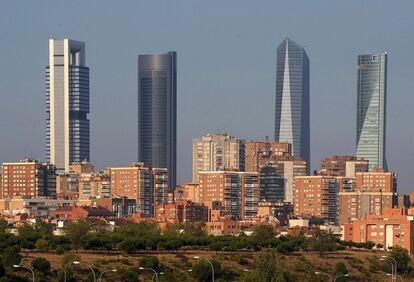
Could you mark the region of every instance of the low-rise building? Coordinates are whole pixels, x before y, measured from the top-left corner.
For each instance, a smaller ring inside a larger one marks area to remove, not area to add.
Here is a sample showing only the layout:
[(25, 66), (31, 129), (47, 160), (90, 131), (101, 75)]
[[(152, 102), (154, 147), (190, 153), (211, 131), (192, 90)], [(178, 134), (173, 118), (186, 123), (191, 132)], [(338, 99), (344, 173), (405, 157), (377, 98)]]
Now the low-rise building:
[[(377, 244), (383, 245), (385, 249), (389, 249), (395, 246), (400, 246), (407, 249), (410, 254), (414, 254), (414, 217), (410, 211), (405, 208), (395, 208), (393, 209), (384, 209), (382, 215), (370, 214), (365, 214), (364, 218), (355, 220), (352, 223), (352, 238), (345, 238), (355, 242), (366, 242), (371, 241)], [(345, 226), (343, 230), (347, 230)]]

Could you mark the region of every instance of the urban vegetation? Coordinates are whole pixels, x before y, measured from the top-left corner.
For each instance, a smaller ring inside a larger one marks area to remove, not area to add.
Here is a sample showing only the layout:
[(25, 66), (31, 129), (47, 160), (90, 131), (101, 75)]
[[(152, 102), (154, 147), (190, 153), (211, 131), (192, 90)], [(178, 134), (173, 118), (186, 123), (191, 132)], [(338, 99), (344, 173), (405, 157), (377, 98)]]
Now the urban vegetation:
[[(211, 281), (211, 262), (213, 266), (216, 281), (304, 281), (317, 280), (324, 281), (325, 277), (315, 274), (319, 270), (339, 277), (337, 281), (347, 281), (345, 275), (353, 275), (353, 280), (370, 279), (380, 274), (391, 273), (390, 261), (380, 260), (383, 251), (374, 252), (364, 261), (352, 255), (357, 250), (370, 250), (381, 247), (371, 242), (361, 243), (343, 242), (331, 233), (319, 230), (311, 238), (303, 235), (291, 236), (276, 236), (271, 226), (261, 225), (257, 226), (252, 236), (243, 235), (237, 236), (213, 236), (205, 234), (203, 224), (168, 225), (162, 234), (155, 224), (149, 222), (127, 223), (111, 230), (105, 224), (95, 223), (91, 225), (88, 221), (69, 222), (62, 237), (54, 235), (52, 225), (45, 223), (30, 225), (26, 224), (18, 227), (16, 235), (10, 232), (5, 221), (0, 221), (0, 282), (13, 281), (29, 281), (31, 273), (27, 270), (12, 267), (19, 264), (31, 267), (35, 271), (36, 281), (64, 281), (66, 265), (67, 281), (93, 281), (93, 274), (87, 267), (75, 268), (71, 263), (75, 261), (83, 261), (86, 255), (99, 254), (101, 259), (88, 262), (98, 274), (108, 270), (108, 265), (114, 265), (119, 271), (105, 275), (105, 281), (136, 281), (139, 277), (151, 280), (153, 272), (138, 269), (152, 269), (159, 273), (159, 281)], [(396, 246), (388, 255), (392, 256), (397, 262), (399, 274), (405, 277), (414, 277), (414, 266), (406, 250)], [(343, 253), (343, 260), (335, 260), (336, 264), (332, 266), (315, 264), (314, 259), (325, 259)], [(209, 258), (210, 262), (204, 259), (195, 260), (193, 254), (202, 253), (202, 258)], [(47, 259), (55, 260), (60, 256), (60, 265)], [(31, 254), (36, 254), (30, 260)]]

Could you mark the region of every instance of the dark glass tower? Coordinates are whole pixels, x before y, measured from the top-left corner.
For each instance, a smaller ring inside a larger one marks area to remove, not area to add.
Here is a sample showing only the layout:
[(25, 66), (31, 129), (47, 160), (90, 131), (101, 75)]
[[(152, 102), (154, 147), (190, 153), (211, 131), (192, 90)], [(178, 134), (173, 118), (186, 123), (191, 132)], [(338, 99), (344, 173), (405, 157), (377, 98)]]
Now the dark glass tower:
[(169, 191), (173, 191), (176, 185), (176, 119), (177, 99), (176, 94), (177, 90), (176, 83), (177, 78), (176, 63), (176, 52), (169, 52), (165, 54), (141, 55), (138, 58), (138, 160), (156, 168), (167, 168), (169, 176)]
[(300, 157), (307, 161), (308, 165), (308, 174), (310, 165), (310, 93), (309, 84), (310, 78), (309, 63), (309, 59), (303, 47), (300, 46), (289, 38), (285, 38), (283, 42), (278, 46), (277, 51), (276, 84), (276, 100), (275, 123), (275, 141), (280, 142), (287, 142), (292, 144), (292, 155), (296, 157)]
[(89, 112), (89, 68), (85, 66), (85, 43), (67, 39), (61, 40), (49, 39), (49, 65), (46, 69), (47, 121), (47, 157), (48, 161), (55, 165), (58, 171), (68, 171), (70, 163), (85, 161), (90, 161), (90, 124), (88, 116)]

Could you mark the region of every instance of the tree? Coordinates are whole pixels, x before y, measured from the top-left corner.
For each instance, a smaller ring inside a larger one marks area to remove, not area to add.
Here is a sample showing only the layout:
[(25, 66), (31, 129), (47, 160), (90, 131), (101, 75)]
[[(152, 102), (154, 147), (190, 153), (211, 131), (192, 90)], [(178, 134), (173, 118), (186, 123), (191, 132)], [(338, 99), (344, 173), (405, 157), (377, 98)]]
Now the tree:
[(161, 270), (161, 266), (157, 257), (155, 256), (143, 256), (139, 263), (140, 267), (149, 268), (151, 268), (157, 271), (159, 271)]
[[(334, 273), (335, 277), (338, 276), (342, 276), (348, 274), (348, 271), (346, 265), (341, 261), (336, 263)], [(337, 281), (343, 282), (341, 281), (348, 281), (344, 278), (346, 277), (339, 277), (341, 278), (337, 278)]]
[(66, 226), (65, 233), (72, 245), (73, 249), (78, 250), (84, 243), (88, 235), (89, 225), (85, 220), (81, 220), (77, 222), (71, 222)]
[(20, 264), (21, 260), (21, 256), (19, 253), (20, 249), (19, 248), (15, 246), (10, 246), (12, 247), (8, 247), (3, 251), (2, 255), (3, 263), (7, 266), (11, 266), (15, 264)]
[[(202, 281), (202, 282), (206, 281), (210, 281), (212, 278), (212, 271), (210, 263), (205, 260), (199, 260), (193, 265), (192, 270), (192, 274), (196, 277), (198, 281)], [(214, 273), (216, 279), (219, 275), (221, 270), (221, 264), (219, 261), (215, 260), (211, 260), (211, 262), (214, 268)]]
[(128, 268), (127, 270), (123, 271), (121, 276), (122, 280), (122, 281), (127, 282), (136, 282), (138, 279), (138, 274), (134, 268)]
[(51, 267), (50, 263), (46, 258), (42, 257), (38, 257), (34, 259), (33, 259), (31, 263), (32, 267), (36, 270), (45, 274), (48, 274), (50, 271)]
[(397, 264), (397, 269), (399, 273), (406, 273), (409, 271), (411, 260), (410, 255), (409, 257), (407, 249), (403, 248), (399, 246), (394, 246), (391, 251), (390, 256), (396, 260)]
[(2, 218), (0, 220), (0, 232), (2, 233), (6, 232), (7, 228), (8, 228), (8, 224), (7, 220), (6, 220)]
[(275, 236), (275, 233), (273, 227), (269, 225), (259, 225), (254, 228), (254, 230), (253, 237), (259, 246), (269, 246)]
[(48, 241), (47, 241), (43, 239), (38, 239), (35, 244), (36, 249), (41, 252), (43, 252), (47, 250), (48, 248)]
[(280, 269), (281, 269), (277, 261), (276, 253), (272, 251), (273, 252), (268, 252), (261, 254), (255, 258), (254, 263), (254, 271), (245, 275), (247, 277), (242, 281), (257, 282), (266, 282), (283, 281), (283, 274)]

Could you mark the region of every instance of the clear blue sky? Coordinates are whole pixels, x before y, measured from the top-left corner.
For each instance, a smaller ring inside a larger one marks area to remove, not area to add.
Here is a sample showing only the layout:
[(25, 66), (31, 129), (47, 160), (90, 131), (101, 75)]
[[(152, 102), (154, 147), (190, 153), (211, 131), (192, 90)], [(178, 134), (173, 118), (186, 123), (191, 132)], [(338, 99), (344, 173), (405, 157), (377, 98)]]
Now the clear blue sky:
[(137, 54), (164, 52), (174, 50), (178, 52), (178, 181), (191, 180), (191, 139), (207, 133), (226, 131), (245, 140), (274, 137), (275, 65), (276, 46), (287, 36), (306, 47), (311, 62), (311, 147), (312, 169), (318, 169), (320, 158), (336, 154), (354, 154), (356, 133), (356, 59), (358, 54), (373, 51), (389, 51), (388, 86), (387, 156), (390, 169), (399, 173), (399, 191), (413, 190), (414, 136), (413, 116), (414, 112), (414, 70), (413, 1), (232, 1), (167, 1), (7, 1), (0, 3), (0, 161), (18, 160), (29, 154), (41, 160), (45, 160), (45, 67), (48, 63), (48, 38), (69, 38), (86, 41), (86, 63), (90, 67), (91, 81), (91, 159), (98, 168), (121, 165), (137, 160)]

